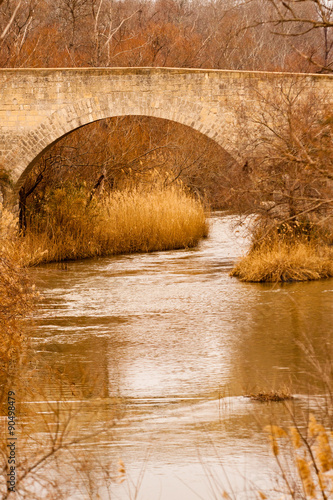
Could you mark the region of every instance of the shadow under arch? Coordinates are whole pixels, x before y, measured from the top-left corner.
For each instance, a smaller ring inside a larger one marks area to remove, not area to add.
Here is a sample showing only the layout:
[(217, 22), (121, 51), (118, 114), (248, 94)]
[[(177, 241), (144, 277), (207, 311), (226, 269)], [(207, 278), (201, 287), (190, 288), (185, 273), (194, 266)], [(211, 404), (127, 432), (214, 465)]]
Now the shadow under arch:
[(30, 132), (24, 137), (19, 140), (15, 148), (7, 157), (8, 164), (13, 165), (12, 176), (16, 191), (20, 188), (26, 177), (40, 157), (60, 140), (75, 130), (91, 123), (110, 118), (126, 116), (144, 116), (164, 119), (184, 125), (200, 132), (216, 142), (226, 153), (230, 154), (223, 145), (223, 132), (221, 128), (221, 120), (217, 118), (215, 110), (211, 110), (202, 103), (189, 101), (183, 98), (166, 95), (156, 95), (151, 93), (147, 95), (125, 92), (84, 99), (67, 105), (51, 114), (48, 118), (38, 125), (35, 130)]

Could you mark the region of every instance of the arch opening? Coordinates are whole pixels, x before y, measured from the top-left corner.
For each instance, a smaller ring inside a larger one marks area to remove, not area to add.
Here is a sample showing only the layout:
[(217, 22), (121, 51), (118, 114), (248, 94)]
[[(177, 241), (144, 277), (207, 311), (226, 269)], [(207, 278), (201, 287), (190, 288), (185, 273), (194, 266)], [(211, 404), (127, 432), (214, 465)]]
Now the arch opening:
[(206, 198), (213, 208), (223, 208), (226, 204), (226, 192), (230, 186), (229, 180), (238, 170), (238, 165), (231, 155), (214, 140), (190, 127), (174, 121), (149, 116), (135, 115), (124, 115), (94, 121), (86, 125), (82, 125), (56, 139), (37, 154), (23, 171), (16, 184), (16, 193), (24, 186), (29, 193), (37, 178), (41, 182), (60, 182), (67, 178), (76, 179), (88, 182), (92, 188), (100, 176), (104, 176), (111, 189), (118, 183), (130, 178), (146, 181), (152, 170), (170, 174), (170, 182), (179, 178), (193, 191)]

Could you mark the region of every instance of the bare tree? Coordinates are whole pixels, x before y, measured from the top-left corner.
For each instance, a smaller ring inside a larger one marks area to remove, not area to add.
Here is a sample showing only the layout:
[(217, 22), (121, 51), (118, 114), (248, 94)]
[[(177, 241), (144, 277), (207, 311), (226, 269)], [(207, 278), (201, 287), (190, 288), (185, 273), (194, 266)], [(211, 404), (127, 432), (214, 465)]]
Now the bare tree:
[(6, 2), (0, 2), (0, 60), (2, 66), (22, 66), (24, 60), (21, 56), (32, 32), (38, 27), (38, 13), (41, 0), (20, 0), (17, 2), (10, 0)]
[(306, 236), (316, 234), (331, 241), (333, 232), (333, 157), (332, 152), (333, 122), (331, 112), (325, 104), (325, 96), (320, 97), (314, 93), (304, 92), (303, 86), (291, 78), (288, 83), (277, 83), (273, 98), (253, 87), (253, 100), (259, 102), (255, 109), (239, 111), (241, 134), (246, 134), (247, 126), (256, 127), (256, 141), (250, 133), (247, 154), (251, 160), (247, 169), (250, 196), (245, 198), (249, 206), (243, 210), (260, 214), (258, 223), (274, 229), (283, 227), (288, 231)]
[[(252, 23), (252, 27), (256, 27), (264, 25), (268, 25), (272, 33), (281, 37), (289, 39), (289, 42), (294, 51), (306, 61), (311, 69), (318, 72), (331, 72), (333, 68), (333, 4), (332, 0), (265, 0), (264, 5), (269, 8), (260, 13), (259, 11), (256, 20)], [(250, 3), (257, 5), (257, 0), (251, 0)]]

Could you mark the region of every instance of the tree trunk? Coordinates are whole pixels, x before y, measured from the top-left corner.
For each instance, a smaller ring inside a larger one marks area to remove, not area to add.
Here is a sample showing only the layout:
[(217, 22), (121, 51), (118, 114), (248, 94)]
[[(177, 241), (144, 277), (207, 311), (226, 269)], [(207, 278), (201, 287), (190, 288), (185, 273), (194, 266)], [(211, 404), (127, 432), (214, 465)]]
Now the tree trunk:
[(27, 196), (24, 185), (22, 186), (19, 191), (19, 234), (23, 236), (25, 236), (27, 227), (26, 214), (26, 200)]

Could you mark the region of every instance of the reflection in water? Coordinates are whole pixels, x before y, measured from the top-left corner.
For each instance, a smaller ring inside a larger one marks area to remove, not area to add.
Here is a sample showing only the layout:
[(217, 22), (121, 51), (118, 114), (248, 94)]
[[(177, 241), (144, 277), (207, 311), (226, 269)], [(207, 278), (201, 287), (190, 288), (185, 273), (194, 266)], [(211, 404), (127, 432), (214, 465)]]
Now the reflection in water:
[[(247, 242), (241, 233), (234, 234), (230, 226), (232, 218), (216, 214), (211, 220), (211, 235), (195, 249), (115, 257), (69, 263), (66, 271), (55, 265), (47, 265), (31, 271), (33, 278), (44, 295), (37, 323), (32, 333), (38, 357), (63, 371), (75, 392), (80, 386), (80, 393), (90, 401), (101, 395), (108, 404), (98, 420), (101, 429), (110, 416), (113, 401), (121, 401), (126, 410), (109, 441), (93, 448), (93, 452), (115, 461), (121, 456), (135, 483), (143, 467), (145, 471), (139, 497), (145, 500), (212, 498), (214, 490), (222, 480), (225, 488), (234, 490), (237, 499), (248, 498), (249, 478), (264, 488), (271, 474), (268, 464), (269, 451), (261, 429), (264, 422), (272, 419), (272, 409), (279, 413), (279, 418), (287, 419), (281, 404), (268, 406), (253, 402), (241, 396), (257, 388), (279, 387), (296, 375), (301, 375), (303, 384), (307, 382), (306, 363), (298, 343), (305, 333), (320, 342), (329, 335), (333, 317), (332, 302), (333, 281), (280, 285), (246, 284), (229, 277), (232, 262), (246, 250)], [(115, 498), (129, 498), (125, 484), (113, 486)], [(295, 390), (299, 395), (296, 405), (303, 406), (302, 386), (293, 381)], [(84, 385), (87, 380), (94, 380), (99, 389), (95, 392)], [(210, 485), (209, 475), (215, 473), (216, 481)], [(52, 383), (45, 391), (52, 397)]]

